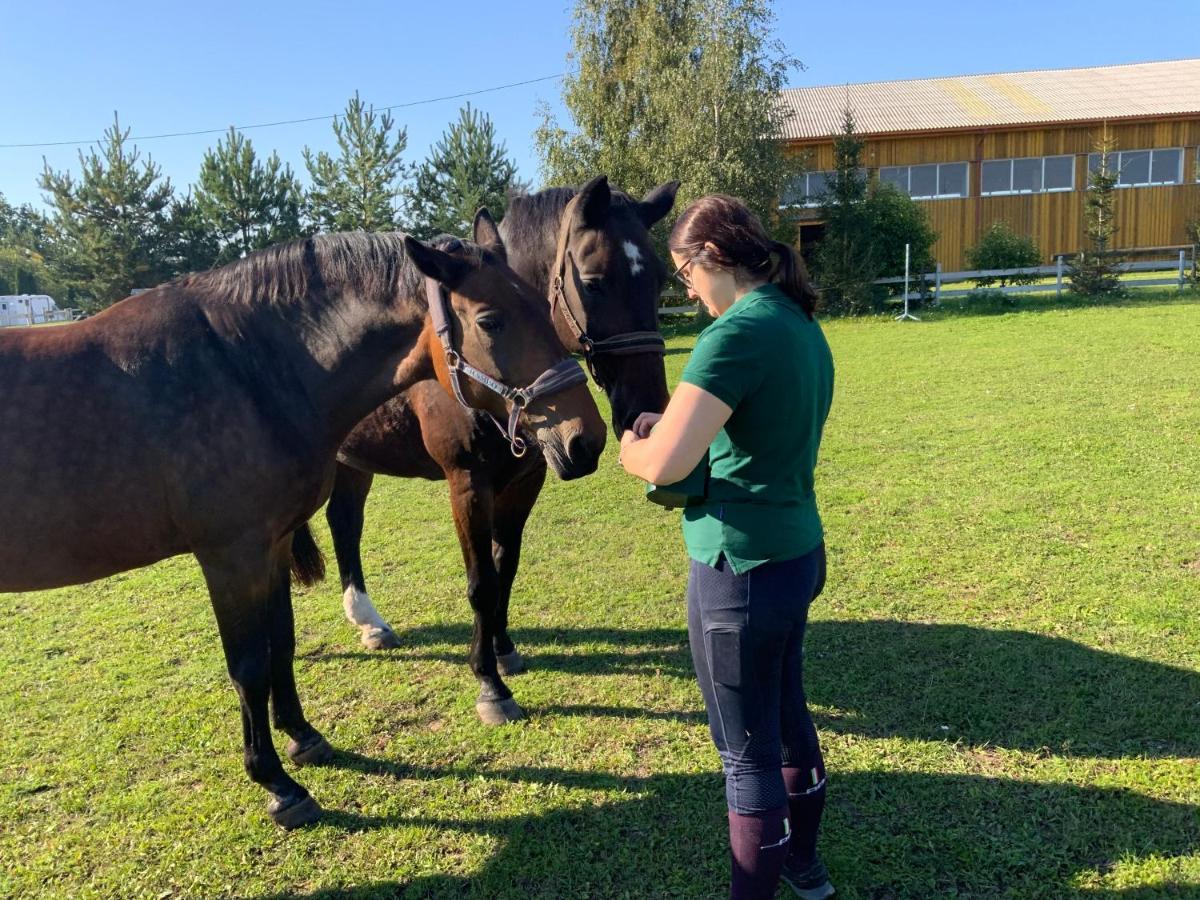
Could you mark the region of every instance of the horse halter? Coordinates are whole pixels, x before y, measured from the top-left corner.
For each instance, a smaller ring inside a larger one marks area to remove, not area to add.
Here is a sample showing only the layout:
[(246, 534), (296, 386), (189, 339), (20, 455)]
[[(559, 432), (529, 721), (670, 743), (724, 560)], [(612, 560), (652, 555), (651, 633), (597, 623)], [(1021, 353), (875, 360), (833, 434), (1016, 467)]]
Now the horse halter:
[(551, 316), (560, 309), (568, 326), (578, 342), (588, 368), (597, 385), (607, 392), (608, 386), (597, 370), (594, 358), (601, 355), (625, 356), (644, 354), (665, 355), (665, 341), (658, 331), (634, 331), (621, 333), (597, 340), (588, 334), (571, 308), (566, 287), (566, 276), (568, 265), (577, 296), (580, 291), (580, 281), (573, 257), (567, 247), (570, 230), (570, 215), (564, 215), (557, 246), (554, 275), (551, 284)]
[(569, 356), (545, 371), (526, 387), (514, 389), (498, 381), (466, 362), (452, 344), (452, 322), (447, 292), (439, 282), (426, 276), (425, 283), (429, 309), (436, 333), (443, 348), (454, 394), (462, 407), (470, 411), (479, 411), (466, 402), (458, 376), (464, 375), (511, 403), (507, 426), (489, 411), (488, 415), (508, 441), (513, 455), (518, 458), (524, 456), (528, 448), (526, 441), (517, 434), (519, 417), (522, 411), (537, 399), (563, 391), (574, 386), (587, 383), (587, 376), (577, 362)]

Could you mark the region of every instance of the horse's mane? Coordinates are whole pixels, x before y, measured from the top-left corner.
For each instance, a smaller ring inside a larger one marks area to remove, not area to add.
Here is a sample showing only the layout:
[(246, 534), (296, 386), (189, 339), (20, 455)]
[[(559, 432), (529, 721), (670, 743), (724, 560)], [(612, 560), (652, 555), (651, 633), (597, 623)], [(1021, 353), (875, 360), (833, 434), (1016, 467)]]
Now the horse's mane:
[(419, 290), (421, 275), (406, 255), (401, 233), (350, 232), (318, 235), (269, 247), (217, 269), (185, 276), (174, 283), (178, 288), (233, 304), (265, 303), (276, 305), (293, 304), (328, 285), (352, 290), (364, 297), (381, 298), (394, 295), (398, 288), (410, 296)]
[[(552, 242), (557, 240), (557, 229), (566, 206), (582, 189), (578, 187), (549, 187), (532, 194), (519, 194), (512, 197), (509, 201), (502, 224), (506, 243), (524, 244), (528, 246), (537, 246), (548, 238)], [(615, 189), (611, 189), (613, 207), (631, 206), (636, 202), (626, 194)]]

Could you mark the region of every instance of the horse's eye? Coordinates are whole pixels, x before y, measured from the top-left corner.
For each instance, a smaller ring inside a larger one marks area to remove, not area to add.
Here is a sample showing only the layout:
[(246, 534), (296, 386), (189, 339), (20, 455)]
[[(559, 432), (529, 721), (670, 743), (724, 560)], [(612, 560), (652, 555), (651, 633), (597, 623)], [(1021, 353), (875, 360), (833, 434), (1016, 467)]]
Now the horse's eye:
[(499, 331), (503, 328), (504, 322), (501, 316), (494, 314), (490, 314), (479, 317), (476, 321), (479, 327), (489, 333), (495, 333)]
[(599, 294), (603, 289), (603, 280), (601, 277), (583, 278), (583, 286), (586, 291), (593, 294)]

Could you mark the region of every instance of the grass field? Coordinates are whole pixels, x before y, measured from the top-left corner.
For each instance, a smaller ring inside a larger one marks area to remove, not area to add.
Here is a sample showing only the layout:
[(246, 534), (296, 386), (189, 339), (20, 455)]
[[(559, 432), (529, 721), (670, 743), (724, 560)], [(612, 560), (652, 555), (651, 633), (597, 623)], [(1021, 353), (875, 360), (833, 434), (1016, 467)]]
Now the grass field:
[[(818, 480), (830, 551), (830, 585), (813, 609), (807, 678), (832, 780), (821, 851), (844, 898), (1200, 896), (1200, 301), (1141, 301), (1107, 309), (1058, 306), (981, 317), (932, 312), (920, 325), (871, 320), (828, 322), (839, 378)], [(267, 822), (263, 793), (241, 773), (239, 719), (198, 569), (186, 557), (82, 588), (5, 597), (0, 641), (0, 896), (70, 897), (721, 897), (727, 871), (722, 783), (687, 656), (683, 601), (685, 561), (675, 516), (644, 503), (640, 485), (619, 473), (611, 440), (599, 473), (581, 482), (549, 484), (532, 519), (513, 605), (514, 635), (532, 670), (509, 681), (532, 720), (519, 726), (487, 730), (473, 715), (474, 685), (464, 664), (470, 622), (444, 485), (380, 479), (370, 501), (364, 557), (376, 604), (399, 630), (405, 647), (379, 655), (361, 651), (332, 582), (297, 595), (298, 679), (309, 716), (340, 751), (333, 765), (300, 776), (329, 813), (321, 825), (288, 835)], [(684, 332), (670, 339), (669, 372), (677, 378), (693, 338)]]

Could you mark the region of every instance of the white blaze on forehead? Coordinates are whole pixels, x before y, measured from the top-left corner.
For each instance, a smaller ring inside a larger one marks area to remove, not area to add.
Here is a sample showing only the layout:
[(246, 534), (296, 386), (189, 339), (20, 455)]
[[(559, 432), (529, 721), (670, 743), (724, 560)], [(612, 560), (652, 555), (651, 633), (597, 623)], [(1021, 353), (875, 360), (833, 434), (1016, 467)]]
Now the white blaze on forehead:
[(623, 244), (624, 251), (630, 263), (630, 271), (632, 276), (637, 276), (642, 270), (641, 253), (639, 248), (633, 243), (626, 240)]

